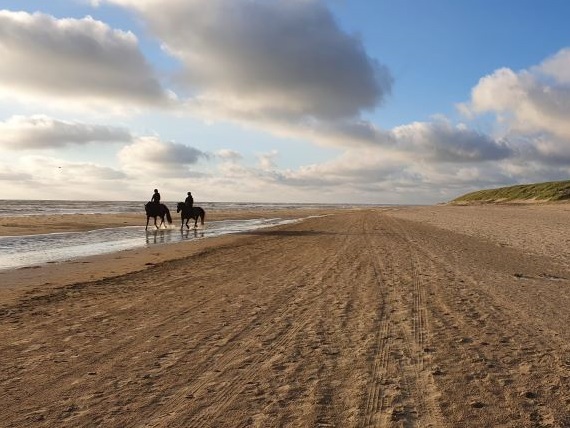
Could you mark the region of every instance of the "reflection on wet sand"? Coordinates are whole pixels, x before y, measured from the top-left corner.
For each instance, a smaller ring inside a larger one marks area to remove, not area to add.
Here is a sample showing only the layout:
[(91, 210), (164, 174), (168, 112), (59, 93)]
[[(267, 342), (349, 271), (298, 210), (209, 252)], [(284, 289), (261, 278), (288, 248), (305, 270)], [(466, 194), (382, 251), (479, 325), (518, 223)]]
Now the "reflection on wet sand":
[(203, 238), (205, 233), (203, 229), (194, 229), (190, 230), (186, 229), (187, 230), (181, 230), (181, 235), (184, 239), (195, 238)]
[(205, 229), (200, 229), (180, 230), (178, 234), (175, 229), (157, 229), (146, 231), (146, 244), (163, 244), (183, 241), (183, 240), (203, 238), (205, 235)]

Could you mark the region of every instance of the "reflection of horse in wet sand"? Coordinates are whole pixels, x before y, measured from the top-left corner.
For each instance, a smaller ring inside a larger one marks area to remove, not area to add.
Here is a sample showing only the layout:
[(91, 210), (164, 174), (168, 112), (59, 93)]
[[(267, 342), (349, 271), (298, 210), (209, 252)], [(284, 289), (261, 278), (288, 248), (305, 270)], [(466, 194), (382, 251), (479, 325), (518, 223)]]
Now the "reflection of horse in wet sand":
[[(188, 208), (185, 203), (179, 202), (177, 205), (177, 213), (181, 212), (181, 228), (182, 230), (185, 223), (188, 230), (189, 228), (188, 222), (191, 218), (195, 220), (194, 228), (197, 228), (198, 217), (199, 219), (200, 217), (201, 225), (204, 225), (205, 211), (200, 207), (196, 207)], [(186, 222), (184, 223), (184, 219)]]
[[(145, 230), (147, 230), (149, 222), (150, 217), (154, 217), (154, 224), (158, 230), (165, 222), (165, 215), (169, 225), (172, 221), (171, 215), (169, 209), (163, 204), (157, 204), (153, 202), (149, 202), (145, 204), (145, 209), (147, 217), (147, 222)], [(160, 225), (157, 225), (157, 217), (161, 217), (161, 221)]]

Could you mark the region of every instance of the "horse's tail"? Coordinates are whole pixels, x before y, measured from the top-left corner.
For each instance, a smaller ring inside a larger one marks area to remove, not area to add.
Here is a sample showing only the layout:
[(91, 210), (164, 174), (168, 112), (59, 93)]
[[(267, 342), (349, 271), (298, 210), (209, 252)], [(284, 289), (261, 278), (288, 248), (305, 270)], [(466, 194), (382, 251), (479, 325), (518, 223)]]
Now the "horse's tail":
[(200, 217), (201, 221), (201, 225), (204, 225), (205, 216), (205, 212), (203, 209)]
[(168, 207), (165, 206), (166, 216), (168, 223), (171, 224), (172, 222), (172, 218), (169, 210)]

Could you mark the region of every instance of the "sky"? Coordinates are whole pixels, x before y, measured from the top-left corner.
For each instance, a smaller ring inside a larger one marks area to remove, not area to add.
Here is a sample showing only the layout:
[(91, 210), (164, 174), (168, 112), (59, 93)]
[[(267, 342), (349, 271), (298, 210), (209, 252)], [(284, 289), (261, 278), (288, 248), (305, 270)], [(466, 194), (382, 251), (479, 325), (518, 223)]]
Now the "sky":
[(183, 200), (189, 190), (198, 201), (313, 203), (424, 204), (445, 202), (472, 190), (524, 183), (570, 179), (570, 32), (567, 28), (570, 5), (566, 0), (464, 0), (76, 0), (2, 0), (0, 10), (0, 199), (149, 200), (155, 187), (166, 201)]

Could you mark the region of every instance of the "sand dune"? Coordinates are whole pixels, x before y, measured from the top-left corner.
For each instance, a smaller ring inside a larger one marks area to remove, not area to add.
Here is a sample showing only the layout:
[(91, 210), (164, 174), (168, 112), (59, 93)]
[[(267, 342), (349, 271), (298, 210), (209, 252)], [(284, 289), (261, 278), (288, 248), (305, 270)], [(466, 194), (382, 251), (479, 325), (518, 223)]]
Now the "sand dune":
[(82, 263), (0, 273), (5, 292), (0, 295), (0, 416), (3, 426), (310, 427), (570, 427), (570, 311), (570, 277), (565, 236), (570, 215), (564, 205), (528, 214), (525, 207), (503, 207), (501, 213), (484, 207), (435, 207), (343, 212), (269, 230), (87, 259)]

